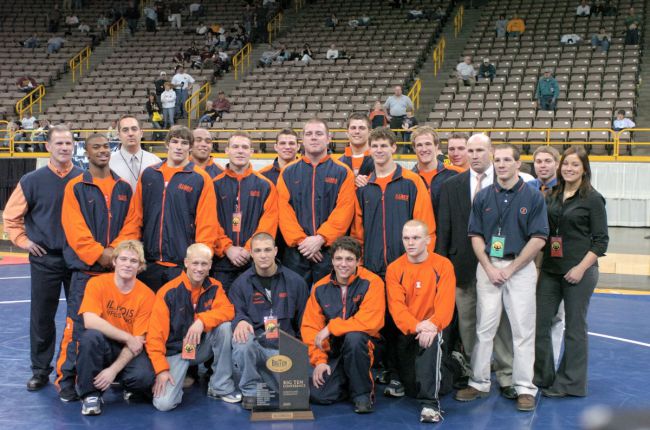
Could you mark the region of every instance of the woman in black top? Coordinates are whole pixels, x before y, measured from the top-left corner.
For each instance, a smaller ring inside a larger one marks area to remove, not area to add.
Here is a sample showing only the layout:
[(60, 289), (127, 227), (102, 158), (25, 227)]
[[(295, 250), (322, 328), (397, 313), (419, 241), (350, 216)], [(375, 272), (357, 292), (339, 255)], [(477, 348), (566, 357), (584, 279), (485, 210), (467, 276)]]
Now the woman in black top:
[[(605, 255), (608, 243), (608, 229), (604, 198), (590, 185), (591, 173), (587, 152), (581, 147), (573, 146), (565, 151), (560, 161), (558, 184), (547, 198), (547, 202), (550, 236), (545, 248), (537, 293), (537, 307), (535, 384), (543, 388), (542, 393), (548, 397), (583, 396), (587, 395), (587, 362), (588, 346), (586, 318), (590, 299), (598, 280), (598, 257)], [(551, 334), (552, 321), (562, 300), (564, 301), (566, 316), (564, 339), (565, 347), (557, 373), (554, 364)]]
[[(162, 129), (163, 125), (162, 116), (162, 109), (159, 103), (156, 98), (155, 94), (149, 93), (147, 101), (145, 107), (152, 125), (156, 129)], [(153, 140), (158, 141), (163, 140), (162, 133), (156, 131), (153, 135)], [(154, 115), (155, 116), (157, 120), (154, 119)]]

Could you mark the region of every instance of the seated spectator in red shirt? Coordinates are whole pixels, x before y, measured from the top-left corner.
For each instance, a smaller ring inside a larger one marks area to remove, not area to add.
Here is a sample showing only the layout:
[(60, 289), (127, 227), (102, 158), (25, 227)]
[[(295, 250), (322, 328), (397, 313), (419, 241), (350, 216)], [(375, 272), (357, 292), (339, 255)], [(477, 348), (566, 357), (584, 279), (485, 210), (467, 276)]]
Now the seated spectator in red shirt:
[(217, 117), (220, 121), (224, 113), (228, 113), (230, 111), (231, 105), (230, 101), (225, 97), (225, 93), (223, 91), (219, 91), (218, 94), (217, 99), (213, 102), (213, 106), (217, 113)]

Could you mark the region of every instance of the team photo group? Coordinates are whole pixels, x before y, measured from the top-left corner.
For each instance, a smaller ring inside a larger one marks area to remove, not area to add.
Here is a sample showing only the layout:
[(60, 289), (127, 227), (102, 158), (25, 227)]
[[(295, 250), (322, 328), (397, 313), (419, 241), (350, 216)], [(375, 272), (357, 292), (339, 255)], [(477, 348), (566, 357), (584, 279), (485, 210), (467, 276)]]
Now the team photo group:
[[(442, 402), (469, 402), (490, 396), (492, 378), (518, 411), (535, 411), (537, 394), (553, 398), (588, 395), (587, 310), (599, 277), (597, 258), (605, 255), (609, 241), (604, 197), (592, 187), (589, 159), (583, 147), (573, 146), (560, 153), (551, 146), (539, 146), (533, 156), (534, 177), (524, 171), (517, 146), (493, 143), (486, 134), (451, 134), (443, 150), (438, 133), (429, 126), (416, 127), (402, 140), (388, 128), (373, 128), (366, 114), (353, 113), (346, 122), (348, 143), (343, 156), (333, 155), (329, 125), (318, 117), (307, 121), (301, 131), (280, 130), (273, 145), (278, 157), (265, 167), (255, 171), (251, 162), (255, 145), (246, 131), (233, 132), (227, 141), (223, 166), (213, 160), (214, 139), (209, 129), (172, 126), (165, 138), (166, 157), (162, 159), (142, 148), (143, 131), (137, 118), (128, 114), (118, 119), (119, 150), (112, 152), (108, 137), (92, 133), (83, 143), (89, 165), (85, 171), (71, 163), (76, 141), (66, 126), (51, 126), (46, 146), (50, 155), (47, 165), (23, 176), (3, 211), (5, 229), (14, 245), (29, 253), (31, 285), (30, 336), (31, 375), (26, 375), (28, 391), (38, 391), (53, 381), (62, 402), (80, 401), (82, 415), (101, 415), (105, 391), (121, 389), (125, 400), (151, 403), (156, 410), (171, 411), (183, 403), (183, 392), (207, 377), (206, 396), (254, 410), (259, 385), (278, 386), (274, 374), (264, 367), (268, 359), (278, 354), (278, 328), (308, 346), (310, 402), (325, 405), (348, 401), (356, 414), (373, 413), (377, 395), (414, 398), (419, 405), (412, 419), (435, 424), (443, 419)], [(58, 327), (55, 318), (62, 289), (67, 303), (65, 327)], [(395, 161), (401, 145), (415, 154), (416, 163)]]

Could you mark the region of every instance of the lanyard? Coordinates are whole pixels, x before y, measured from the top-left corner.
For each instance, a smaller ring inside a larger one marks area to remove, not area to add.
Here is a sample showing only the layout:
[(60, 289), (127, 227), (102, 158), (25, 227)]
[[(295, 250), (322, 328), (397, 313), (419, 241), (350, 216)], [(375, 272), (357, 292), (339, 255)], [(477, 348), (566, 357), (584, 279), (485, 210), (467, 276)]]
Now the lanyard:
[[(492, 193), (498, 215), (498, 227), (497, 236), (501, 236), (501, 232), (503, 224), (504, 219), (511, 205), (515, 201), (519, 194), (519, 190), (520, 188), (515, 190), (513, 195), (509, 202), (508, 201), (503, 210), (497, 198), (497, 195), (500, 194), (497, 188), (496, 183), (493, 187), (494, 192)], [(510, 190), (503, 190), (506, 192)]]

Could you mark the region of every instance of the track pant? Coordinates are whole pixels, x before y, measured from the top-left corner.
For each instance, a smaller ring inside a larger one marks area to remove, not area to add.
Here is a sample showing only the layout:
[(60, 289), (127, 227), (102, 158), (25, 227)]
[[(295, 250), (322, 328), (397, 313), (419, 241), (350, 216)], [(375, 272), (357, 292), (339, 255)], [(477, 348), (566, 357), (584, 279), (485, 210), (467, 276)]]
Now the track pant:
[(415, 335), (406, 335), (400, 334), (397, 340), (397, 347), (399, 359), (398, 371), (407, 396), (417, 399), (422, 406), (431, 406), (440, 411), (439, 394), (442, 378), (441, 368), (442, 362), (442, 333), (439, 332), (431, 346), (427, 348), (420, 347), (419, 342), (415, 339)]
[(362, 332), (350, 332), (342, 336), (331, 339), (332, 347), (327, 363), (331, 369), (331, 375), (325, 374), (325, 384), (318, 388), (314, 386), (313, 382), (310, 378), (310, 401), (318, 404), (330, 404), (349, 398), (353, 400), (367, 396), (374, 397), (374, 385), (371, 370), (373, 359), (373, 344), (369, 335)]
[(62, 287), (67, 300), (69, 293), (71, 272), (67, 268), (62, 254), (49, 254), (40, 257), (29, 254), (31, 282), (30, 327), (30, 355), (32, 371), (34, 375), (48, 376), (53, 369), (51, 363), (54, 355), (56, 339), (55, 317)]
[[(536, 288), (537, 272), (534, 262), (530, 263), (512, 275), (508, 281), (498, 287), (492, 284), (482, 266), (478, 263), (477, 272), (477, 340), (473, 350), (471, 364), (473, 374), (468, 385), (487, 393), (490, 389), (490, 363), (493, 351), (493, 343), (504, 309), (508, 316), (513, 338), (513, 385), (519, 395), (525, 394), (536, 395), (537, 389), (533, 383), (533, 371), (535, 352)], [(511, 260), (491, 258), (491, 263), (497, 268), (503, 268), (511, 264)]]
[[(537, 294), (537, 325), (535, 367), (535, 380), (538, 385), (546, 387), (575, 396), (586, 396), (587, 390), (588, 341), (587, 315), (590, 299), (597, 284), (599, 274), (597, 266), (593, 266), (586, 270), (582, 279), (577, 285), (570, 284), (563, 278), (564, 274), (553, 274), (543, 271), (540, 275), (540, 282)], [(551, 333), (551, 326), (559, 305), (564, 300), (566, 326), (564, 336), (565, 346), (558, 370), (555, 371)]]
[(208, 384), (209, 389), (219, 395), (226, 395), (232, 393), (235, 389), (232, 374), (231, 344), (232, 332), (230, 322), (224, 322), (205, 335), (196, 351), (196, 358), (192, 360), (182, 359), (180, 353), (166, 357), (171, 375), (176, 385), (167, 384), (163, 394), (159, 397), (154, 397), (153, 402), (154, 407), (161, 411), (168, 411), (173, 409), (181, 403), (183, 395), (183, 381), (190, 365), (198, 365), (214, 357), (212, 368), (213, 372)]
[[(93, 382), (95, 377), (103, 370), (111, 365), (121, 353), (124, 345), (110, 339), (97, 330), (87, 329), (80, 335), (77, 365), (77, 392), (81, 398), (91, 395), (99, 395), (100, 391), (96, 389)], [(140, 354), (133, 358), (116, 377), (116, 382), (120, 383), (125, 390), (140, 393), (150, 397), (155, 375), (152, 365), (144, 349)]]
[(150, 288), (155, 293), (165, 284), (180, 275), (183, 270), (181, 266), (170, 267), (161, 265), (154, 262), (149, 262), (148, 260), (146, 270), (138, 275), (138, 279)]
[(233, 376), (243, 396), (251, 397), (256, 395), (257, 389), (257, 384), (265, 382), (272, 390), (278, 391), (278, 383), (275, 377), (270, 371), (266, 372), (266, 368), (265, 364), (268, 358), (279, 354), (278, 348), (268, 348), (261, 345), (253, 334), (249, 334), (246, 343), (238, 343), (233, 341), (232, 348)]
[(297, 247), (287, 247), (284, 253), (283, 264), (290, 269), (299, 274), (301, 274), (310, 288), (315, 283), (327, 275), (330, 274), (332, 269), (331, 256), (329, 248), (322, 248), (321, 251), (323, 259), (320, 263), (315, 263), (308, 260), (298, 251)]
[(80, 271), (75, 271), (72, 275), (67, 310), (66, 322), (60, 346), (59, 355), (56, 365), (57, 378), (56, 384), (60, 390), (65, 389), (70, 387), (74, 387), (75, 383), (77, 354), (79, 341), (84, 329), (83, 317), (79, 315), (79, 311), (85, 291), (86, 285), (93, 275), (88, 274)]

